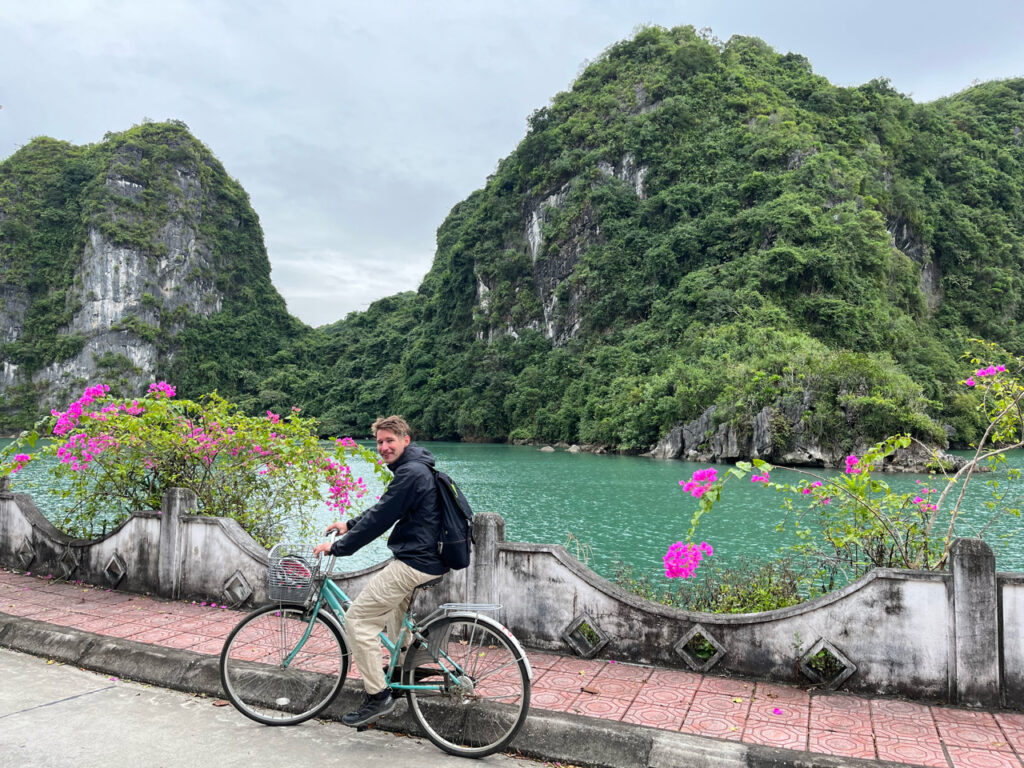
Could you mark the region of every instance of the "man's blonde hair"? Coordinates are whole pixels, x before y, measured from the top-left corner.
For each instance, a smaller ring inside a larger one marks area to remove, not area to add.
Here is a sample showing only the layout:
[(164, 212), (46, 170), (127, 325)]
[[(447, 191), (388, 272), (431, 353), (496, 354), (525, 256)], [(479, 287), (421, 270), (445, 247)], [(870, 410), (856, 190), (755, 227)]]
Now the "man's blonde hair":
[(398, 437), (411, 436), (411, 429), (405, 420), (401, 416), (394, 415), (377, 419), (371, 426), (372, 433), (376, 436), (377, 432), (382, 429), (392, 432)]

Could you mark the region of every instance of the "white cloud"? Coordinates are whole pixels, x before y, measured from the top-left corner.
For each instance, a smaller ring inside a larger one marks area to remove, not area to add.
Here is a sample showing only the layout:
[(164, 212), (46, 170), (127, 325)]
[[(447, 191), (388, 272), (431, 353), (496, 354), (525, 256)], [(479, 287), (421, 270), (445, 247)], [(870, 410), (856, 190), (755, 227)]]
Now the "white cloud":
[[(292, 253), (279, 267), (275, 265), (272, 279), (288, 303), (289, 310), (311, 325), (317, 326), (331, 323), (343, 318), (348, 312), (364, 310), (375, 300), (398, 293), (417, 289), (430, 266), (430, 255), (425, 253), (401, 252), (356, 255), (333, 250), (318, 250)], [(277, 272), (280, 267), (283, 276), (279, 280)]]

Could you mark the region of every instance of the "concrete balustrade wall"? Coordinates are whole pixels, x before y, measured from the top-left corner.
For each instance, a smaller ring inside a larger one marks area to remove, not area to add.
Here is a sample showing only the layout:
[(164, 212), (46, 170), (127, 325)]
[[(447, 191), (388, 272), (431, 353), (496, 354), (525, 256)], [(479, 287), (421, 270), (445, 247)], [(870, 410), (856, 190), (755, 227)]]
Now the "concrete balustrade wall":
[(0, 565), (65, 579), (77, 579), (122, 590), (173, 598), (199, 597), (236, 605), (265, 602), (268, 554), (232, 519), (195, 516), (195, 497), (189, 490), (171, 489), (164, 497), (161, 511), (137, 511), (111, 532), (96, 540), (75, 539), (59, 531), (39, 510), (28, 495), (7, 492), (5, 479), (0, 478)]
[[(954, 542), (949, 572), (878, 569), (845, 588), (796, 606), (757, 614), (732, 615), (686, 612), (644, 601), (601, 578), (559, 546), (506, 542), (504, 522), (498, 515), (478, 514), (474, 523), (474, 555), (469, 569), (450, 573), (439, 587), (418, 594), (414, 608), (420, 616), (441, 602), (500, 603), (499, 617), (528, 647), (770, 680), (936, 700), (968, 705), (1024, 707), (1024, 574), (996, 573), (991, 549), (981, 540), (963, 539)], [(230, 605), (257, 605), (266, 602), (267, 553), (232, 520), (197, 516), (193, 494), (180, 488), (168, 491), (161, 510), (137, 512), (110, 534), (93, 541), (72, 540), (54, 528), (26, 495), (10, 493), (0, 478), (0, 565), (170, 598), (211, 600)], [(355, 596), (382, 564), (334, 578), (349, 595)]]
[(1001, 686), (1004, 693), (1004, 704), (1019, 709), (1024, 709), (1024, 574), (998, 573), (1000, 632), (1000, 669), (1002, 677)]

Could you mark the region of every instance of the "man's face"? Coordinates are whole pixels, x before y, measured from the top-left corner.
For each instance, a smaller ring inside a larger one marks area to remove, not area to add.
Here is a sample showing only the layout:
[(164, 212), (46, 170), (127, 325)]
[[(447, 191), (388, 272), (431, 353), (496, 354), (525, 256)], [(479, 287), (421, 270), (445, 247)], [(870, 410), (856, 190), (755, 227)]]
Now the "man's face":
[(410, 435), (405, 435), (400, 437), (390, 430), (380, 429), (376, 434), (377, 448), (378, 452), (386, 464), (391, 464), (399, 459), (410, 442)]

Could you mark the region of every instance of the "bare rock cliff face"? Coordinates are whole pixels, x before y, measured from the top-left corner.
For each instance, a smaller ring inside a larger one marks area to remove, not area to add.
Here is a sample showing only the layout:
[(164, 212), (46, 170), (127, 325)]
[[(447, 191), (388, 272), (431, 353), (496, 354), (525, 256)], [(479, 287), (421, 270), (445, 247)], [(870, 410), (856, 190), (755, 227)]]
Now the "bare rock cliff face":
[[(545, 229), (554, 216), (566, 207), (573, 190), (571, 182), (544, 198), (527, 201), (522, 232), (522, 241), (512, 246), (529, 254), (531, 267), (530, 285), (540, 306), (540, 317), (520, 325), (494, 311), (490, 295), (499, 280), (477, 273), (476, 316), (488, 317), (489, 329), (477, 335), (490, 341), (506, 333), (518, 338), (519, 332), (527, 328), (540, 332), (556, 346), (562, 346), (577, 336), (581, 328), (587, 297), (587, 287), (584, 281), (573, 281), (572, 277), (589, 247), (603, 244), (604, 240), (596, 212), (589, 205), (567, 222), (562, 233), (556, 238), (546, 234)], [(603, 162), (598, 165), (602, 183), (620, 183), (626, 186), (641, 200), (645, 198), (644, 179), (648, 169), (638, 165), (632, 154), (627, 153), (617, 164)]]
[[(676, 459), (692, 462), (716, 462), (729, 463), (742, 460), (761, 459), (777, 466), (807, 466), (831, 468), (843, 468), (846, 452), (825, 445), (813, 435), (802, 418), (802, 413), (810, 404), (806, 397), (800, 408), (775, 408), (768, 405), (758, 413), (751, 424), (736, 425), (715, 422), (715, 407), (710, 407), (695, 420), (678, 424), (647, 454), (655, 458)], [(940, 451), (934, 452), (918, 443), (912, 443), (910, 447), (899, 450), (885, 462), (882, 471), (924, 473), (938, 459), (948, 466), (959, 468), (966, 460)], [(854, 454), (862, 453), (871, 446), (864, 444), (853, 447)]]
[(712, 406), (691, 422), (678, 424), (649, 452), (652, 457), (666, 459), (677, 459), (695, 462), (724, 462), (760, 458), (775, 464), (793, 466), (802, 465), (825, 466), (838, 466), (841, 462), (839, 456), (824, 448), (808, 434), (801, 421), (792, 422), (785, 413), (766, 406), (757, 414), (752, 424), (739, 426), (727, 423), (716, 423), (714, 418), (716, 409)]
[(943, 296), (941, 285), (942, 274), (931, 250), (914, 231), (910, 223), (900, 217), (892, 217), (887, 223), (887, 230), (891, 237), (892, 245), (911, 259), (920, 267), (920, 288), (930, 312), (935, 312), (942, 302)]
[[(29, 305), (29, 298), (27, 290), (18, 286), (0, 285), (0, 344), (16, 341), (20, 330), (24, 325), (25, 315)], [(14, 385), (17, 380), (17, 366), (5, 360), (0, 365), (0, 395)]]

